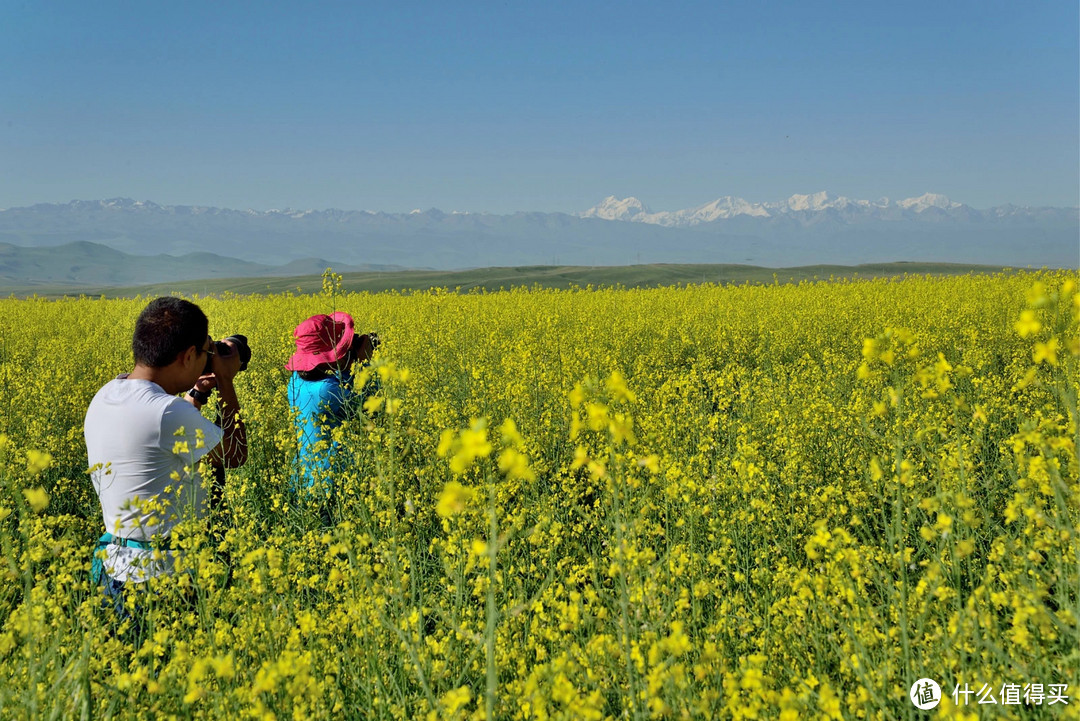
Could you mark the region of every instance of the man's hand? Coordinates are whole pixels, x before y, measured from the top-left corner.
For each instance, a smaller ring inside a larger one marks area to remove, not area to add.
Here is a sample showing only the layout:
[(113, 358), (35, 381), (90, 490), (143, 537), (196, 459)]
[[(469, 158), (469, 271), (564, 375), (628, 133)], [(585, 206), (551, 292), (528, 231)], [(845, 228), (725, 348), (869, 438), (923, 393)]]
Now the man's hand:
[(229, 353), (215, 353), (212, 362), (212, 376), (218, 379), (233, 379), (240, 369), (241, 363), (238, 346), (231, 340), (224, 340), (218, 348), (224, 347), (228, 348)]
[(194, 389), (202, 393), (208, 394), (214, 390), (217, 386), (217, 379), (215, 375), (211, 373), (199, 377), (194, 386)]

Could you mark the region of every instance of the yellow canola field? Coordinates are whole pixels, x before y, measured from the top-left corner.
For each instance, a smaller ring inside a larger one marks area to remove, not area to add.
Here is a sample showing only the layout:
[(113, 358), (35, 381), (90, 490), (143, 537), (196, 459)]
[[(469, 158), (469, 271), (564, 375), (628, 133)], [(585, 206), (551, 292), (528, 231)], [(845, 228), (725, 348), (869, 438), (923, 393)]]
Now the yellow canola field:
[[(215, 337), (244, 332), (256, 356), (236, 381), (252, 444), (248, 464), (227, 474), (226, 508), (176, 534), (189, 568), (141, 596), (146, 628), (117, 627), (89, 584), (90, 556), (103, 521), (86, 469), (82, 416), (96, 389), (131, 366), (130, 340), (135, 318), (147, 300), (2, 300), (0, 316), (0, 716), (55, 718), (724, 718), (1069, 717), (1080, 707), (1080, 571), (1077, 399), (1080, 359), (1076, 272), (1043, 272), (1006, 275), (638, 290), (514, 291), (483, 294), (343, 294), (331, 274), (321, 295), (199, 298)], [(382, 388), (360, 416), (339, 429), (342, 467), (325, 525), (323, 495), (287, 491), (296, 447), (285, 392), (293, 326), (310, 314), (343, 309), (384, 341), (370, 374)], [(1004, 705), (1004, 685), (1068, 684), (1069, 703)], [(936, 680), (945, 699), (931, 713), (915, 710), (908, 689), (921, 677)], [(963, 685), (993, 688), (994, 706), (951, 693)]]

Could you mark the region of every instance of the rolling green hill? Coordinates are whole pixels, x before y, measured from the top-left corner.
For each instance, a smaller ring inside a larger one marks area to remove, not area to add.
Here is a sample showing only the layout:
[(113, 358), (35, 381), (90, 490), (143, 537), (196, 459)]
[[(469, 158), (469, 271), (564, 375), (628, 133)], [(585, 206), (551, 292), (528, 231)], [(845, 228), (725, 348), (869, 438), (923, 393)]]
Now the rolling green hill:
[[(351, 272), (343, 274), (342, 287), (344, 291), (419, 291), (435, 287), (456, 289), (460, 292), (518, 287), (564, 288), (594, 286), (654, 287), (681, 284), (717, 283), (782, 283), (819, 280), (901, 276), (905, 274), (953, 275), (971, 273), (990, 273), (1008, 270), (999, 266), (898, 262), (855, 266), (817, 265), (775, 269), (747, 265), (713, 264), (678, 265), (662, 264), (619, 266), (547, 266), (497, 267), (455, 271), (433, 271)], [(320, 274), (283, 277), (223, 278), (178, 281), (126, 287), (42, 285), (33, 287), (0, 286), (0, 291), (7, 295), (52, 297), (86, 295), (112, 297), (154, 296), (177, 293), (185, 295), (220, 295), (227, 292), (239, 294), (316, 293), (323, 287)]]

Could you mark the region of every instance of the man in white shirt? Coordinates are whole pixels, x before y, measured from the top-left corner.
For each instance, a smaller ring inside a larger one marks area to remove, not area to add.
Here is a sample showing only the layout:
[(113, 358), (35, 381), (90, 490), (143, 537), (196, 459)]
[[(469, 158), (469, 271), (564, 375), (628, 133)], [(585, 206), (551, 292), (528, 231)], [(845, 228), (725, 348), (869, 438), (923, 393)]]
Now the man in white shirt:
[[(241, 365), (236, 346), (215, 345), (208, 334), (208, 319), (198, 306), (183, 299), (170, 297), (154, 299), (138, 317), (132, 343), (135, 368), (104, 385), (93, 399), (86, 414), (84, 430), (93, 483), (101, 503), (106, 534), (99, 540), (95, 575), (108, 596), (121, 600), (124, 586), (173, 571), (176, 557), (168, 547), (169, 533), (182, 519), (205, 516), (208, 493), (197, 466), (205, 456), (212, 465), (230, 468), (242, 466), (247, 456), (246, 429), (238, 414), (239, 406), (232, 380)], [(199, 409), (214, 387), (219, 393), (220, 426), (203, 417)]]

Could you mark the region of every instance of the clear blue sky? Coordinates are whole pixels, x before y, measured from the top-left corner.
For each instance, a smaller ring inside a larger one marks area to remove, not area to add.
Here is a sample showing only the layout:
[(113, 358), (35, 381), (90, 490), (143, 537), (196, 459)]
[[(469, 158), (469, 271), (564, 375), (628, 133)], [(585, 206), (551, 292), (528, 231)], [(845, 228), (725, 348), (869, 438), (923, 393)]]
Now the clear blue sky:
[(333, 208), (396, 211), (433, 207), (487, 212), (585, 210), (607, 195), (636, 196), (656, 211), (691, 207), (727, 194), (762, 202), (820, 190), (860, 198), (905, 198), (933, 190), (978, 208), (1005, 203), (1076, 206), (1080, 189), (1080, 21), (1076, 0), (1021, 2), (486, 2), (114, 2), (6, 0), (0, 7), (0, 207), (123, 196), (169, 204), (196, 204), (238, 208)]

